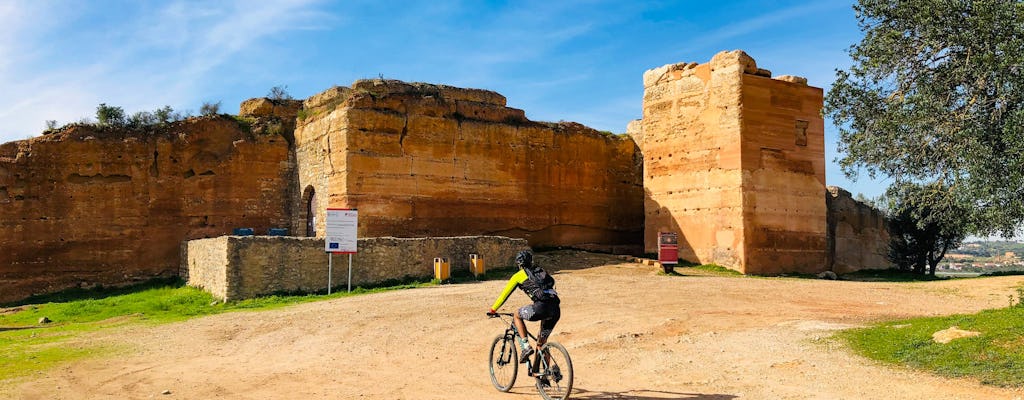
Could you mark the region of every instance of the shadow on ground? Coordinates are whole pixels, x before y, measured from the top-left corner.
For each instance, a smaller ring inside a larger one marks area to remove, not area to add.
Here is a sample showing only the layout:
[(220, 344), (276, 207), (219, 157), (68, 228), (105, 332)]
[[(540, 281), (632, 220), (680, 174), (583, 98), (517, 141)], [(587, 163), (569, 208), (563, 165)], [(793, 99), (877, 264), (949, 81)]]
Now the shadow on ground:
[(733, 400), (739, 396), (724, 394), (679, 393), (653, 390), (632, 390), (620, 392), (594, 391), (581, 388), (574, 388), (571, 397), (575, 399), (602, 400), (622, 400), (626, 399), (637, 400)]

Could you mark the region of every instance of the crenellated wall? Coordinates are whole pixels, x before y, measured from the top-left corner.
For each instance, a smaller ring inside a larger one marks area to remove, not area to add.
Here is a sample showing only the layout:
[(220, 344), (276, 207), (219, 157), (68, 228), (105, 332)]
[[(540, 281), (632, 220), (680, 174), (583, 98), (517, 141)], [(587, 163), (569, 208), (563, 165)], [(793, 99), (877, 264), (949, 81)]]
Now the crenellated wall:
[(74, 125), (60, 132), (0, 145), (0, 258), (0, 302), (16, 300), (34, 294), (45, 293), (76, 286), (117, 285), (177, 274), (182, 240), (223, 235), (238, 227), (251, 227), (264, 234), (269, 227), (286, 227), (289, 221), (286, 204), (287, 186), (291, 171), (288, 142), (279, 134), (251, 134), (229, 117), (209, 117), (179, 122), (164, 128), (142, 132)]
[[(316, 213), (327, 207), (359, 209), (359, 235), (413, 237), (482, 234), (526, 238), (532, 246), (614, 245), (639, 244), (642, 221), (642, 193), (638, 150), (630, 137), (603, 134), (575, 123), (539, 123), (528, 120), (522, 110), (506, 107), (504, 97), (494, 92), (437, 85), (381, 80), (360, 80), (350, 88), (333, 88), (309, 99), (296, 131), (300, 186), (304, 193), (313, 192)], [(323, 233), (322, 216), (318, 216), (316, 233)]]

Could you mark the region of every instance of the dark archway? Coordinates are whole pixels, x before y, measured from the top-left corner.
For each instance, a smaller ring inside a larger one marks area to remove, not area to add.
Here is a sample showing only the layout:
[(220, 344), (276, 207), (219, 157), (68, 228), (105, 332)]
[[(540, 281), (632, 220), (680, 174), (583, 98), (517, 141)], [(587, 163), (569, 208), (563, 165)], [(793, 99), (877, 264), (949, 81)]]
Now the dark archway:
[(304, 191), (303, 196), (303, 201), (305, 205), (304, 212), (305, 210), (305, 237), (315, 237), (316, 219), (316, 196), (315, 189), (311, 186), (307, 186)]

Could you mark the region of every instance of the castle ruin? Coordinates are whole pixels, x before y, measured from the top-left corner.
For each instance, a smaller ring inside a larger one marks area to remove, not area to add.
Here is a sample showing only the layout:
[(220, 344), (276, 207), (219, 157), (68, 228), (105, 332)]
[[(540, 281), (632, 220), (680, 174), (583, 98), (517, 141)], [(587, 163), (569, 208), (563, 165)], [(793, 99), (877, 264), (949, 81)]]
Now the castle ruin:
[(575, 123), (531, 122), (522, 110), (507, 107), (504, 97), (491, 91), (385, 80), (357, 80), (350, 88), (335, 87), (302, 101), (249, 100), (242, 104), (240, 115), (195, 118), (140, 132), (75, 124), (44, 136), (0, 144), (0, 303), (71, 287), (122, 284), (178, 274), (183, 241), (231, 234), (234, 227), (252, 227), (259, 235), (271, 228), (288, 228), (293, 236), (322, 236), (324, 208), (359, 208), (359, 237), (408, 237), (494, 235), (525, 238), (533, 248), (570, 247), (622, 253), (654, 252), (658, 231), (679, 232), (682, 257), (692, 262), (717, 263), (745, 273), (768, 274), (885, 267), (878, 253), (885, 240), (881, 215), (865, 209), (839, 189), (825, 190), (822, 91), (795, 77), (773, 77), (741, 51), (716, 54), (709, 64), (672, 64), (644, 73), (643, 118), (630, 124), (629, 135), (608, 135)]

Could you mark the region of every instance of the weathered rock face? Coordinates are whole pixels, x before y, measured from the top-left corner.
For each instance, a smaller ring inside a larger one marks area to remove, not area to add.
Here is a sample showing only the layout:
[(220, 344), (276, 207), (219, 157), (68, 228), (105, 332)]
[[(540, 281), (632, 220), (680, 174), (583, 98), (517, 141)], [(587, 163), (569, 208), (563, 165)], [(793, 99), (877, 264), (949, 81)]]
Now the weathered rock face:
[(296, 117), (303, 104), (302, 100), (274, 100), (267, 98), (253, 98), (242, 102), (240, 105), (239, 115), (245, 117), (272, 117), (292, 119)]
[(770, 79), (771, 72), (757, 67), (753, 59), (740, 51), (718, 53), (708, 64), (684, 63), (665, 66), (645, 72), (644, 115), (639, 127), (631, 127), (632, 136), (639, 139), (644, 159), (645, 215), (645, 249), (656, 252), (658, 231), (679, 232), (680, 256), (700, 263), (717, 263), (746, 273), (817, 272), (826, 268), (826, 212), (824, 194), (824, 152), (823, 121), (820, 115), (822, 90), (805, 85), (801, 79), (786, 76), (785, 80)]
[(863, 269), (885, 269), (892, 266), (885, 256), (888, 247), (889, 235), (884, 214), (872, 207), (854, 199), (849, 192), (831, 185), (828, 189), (828, 223), (831, 270), (841, 274)]
[[(629, 137), (605, 135), (575, 123), (544, 124), (527, 120), (522, 110), (506, 107), (503, 96), (490, 91), (380, 80), (360, 80), (351, 89), (335, 88), (309, 99), (296, 132), (297, 161), (304, 203), (295, 214), (310, 210), (317, 215), (326, 207), (359, 209), (359, 235), (412, 237), (473, 235), (482, 234), (527, 238), (532, 246), (558, 246), (584, 244), (638, 244), (643, 222), (639, 156), (634, 142)], [(323, 234), (322, 218), (315, 218), (315, 232)]]
[(256, 135), (241, 129), (232, 118), (210, 117), (180, 122), (154, 132), (133, 133), (83, 126), (71, 127), (59, 133), (0, 145), (0, 232), (0, 301), (11, 301), (30, 295), (81, 285), (118, 285), (159, 276), (177, 276), (182, 240), (229, 234), (235, 227), (250, 227), (263, 234), (268, 228), (288, 226), (287, 183), (293, 168), (289, 162), (289, 146), (281, 135)]

